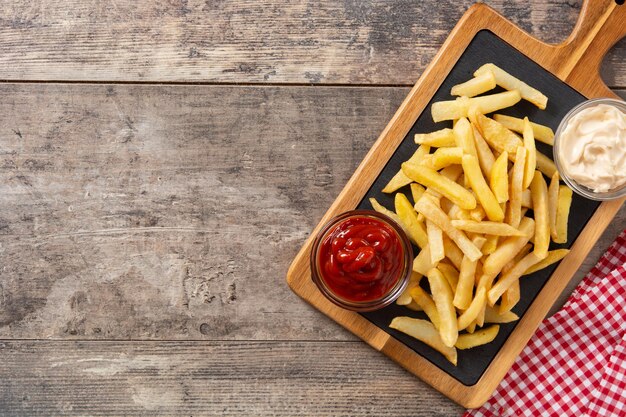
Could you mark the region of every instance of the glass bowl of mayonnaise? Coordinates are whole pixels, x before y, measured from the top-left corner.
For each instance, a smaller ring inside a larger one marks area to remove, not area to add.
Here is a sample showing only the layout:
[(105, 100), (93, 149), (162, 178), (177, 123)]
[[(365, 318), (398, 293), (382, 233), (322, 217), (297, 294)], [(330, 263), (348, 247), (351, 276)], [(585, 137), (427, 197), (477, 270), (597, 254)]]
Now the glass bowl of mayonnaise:
[(568, 112), (560, 124), (555, 135), (554, 148), (555, 163), (562, 179), (577, 193), (587, 198), (595, 200), (609, 200), (621, 198), (626, 195), (626, 102), (620, 100), (605, 98), (599, 98), (586, 101), (578, 105)]

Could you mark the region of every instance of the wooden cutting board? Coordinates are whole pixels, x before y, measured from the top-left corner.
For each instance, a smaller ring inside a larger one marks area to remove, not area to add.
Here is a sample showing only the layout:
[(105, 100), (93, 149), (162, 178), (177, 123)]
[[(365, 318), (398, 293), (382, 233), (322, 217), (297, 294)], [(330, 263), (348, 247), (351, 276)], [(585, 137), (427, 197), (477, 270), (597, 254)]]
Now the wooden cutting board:
[[(449, 365), (436, 351), (386, 326), (395, 315), (413, 315), (405, 308), (391, 306), (376, 312), (360, 314), (341, 309), (325, 299), (311, 280), (309, 262), (312, 240), (323, 225), (334, 216), (357, 207), (370, 208), (366, 199), (372, 195), (391, 208), (389, 197), (380, 193), (380, 189), (414, 151), (413, 133), (426, 132), (447, 126), (434, 124), (430, 116), (430, 103), (449, 98), (450, 86), (471, 78), (472, 72), (486, 62), (492, 62), (538, 88), (549, 97), (548, 108), (543, 112), (528, 103), (521, 103), (507, 111), (513, 115), (529, 115), (530, 119), (550, 126), (555, 130), (563, 116), (575, 105), (587, 98), (616, 97), (601, 80), (599, 72), (602, 59), (611, 46), (626, 35), (626, 7), (613, 0), (585, 0), (577, 24), (569, 38), (560, 45), (549, 45), (535, 39), (485, 5), (477, 3), (467, 11), (453, 30), (439, 52), (420, 78), (292, 263), (286, 278), (293, 291), (324, 313), (411, 372), (463, 406), (478, 407), (488, 399), (547, 313), (623, 203), (624, 199), (600, 204), (577, 197), (573, 200), (569, 232), (570, 241), (561, 247), (569, 247), (571, 251), (565, 262), (524, 279), (522, 283), (522, 298), (514, 310), (521, 317), (518, 322), (503, 326), (497, 339), (484, 347), (459, 352), (459, 366)], [(552, 155), (550, 148), (542, 148), (542, 152)]]

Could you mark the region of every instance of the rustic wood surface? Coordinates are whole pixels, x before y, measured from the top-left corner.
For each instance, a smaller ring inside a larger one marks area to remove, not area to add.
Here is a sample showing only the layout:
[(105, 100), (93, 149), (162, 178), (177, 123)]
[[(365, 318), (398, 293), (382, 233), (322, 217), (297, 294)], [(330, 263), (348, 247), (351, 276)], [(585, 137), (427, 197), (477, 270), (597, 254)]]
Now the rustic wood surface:
[[(0, 415), (378, 415), (459, 416), (462, 409), (302, 302), (287, 287), (283, 277), (292, 258), (395, 111), (413, 84), (470, 2), (345, 2), (159, 1), (155, 2), (29, 1), (6, 0), (0, 6), (0, 110)], [(567, 37), (575, 21), (581, 2), (487, 2), (540, 39), (557, 42)], [(603, 71), (606, 82), (626, 98), (626, 44), (623, 40), (608, 54)], [(579, 280), (626, 225), (626, 210), (622, 209), (574, 279)], [(231, 85), (126, 85), (119, 82), (347, 84), (343, 86)], [(98, 81), (102, 84), (69, 84), (55, 81)]]

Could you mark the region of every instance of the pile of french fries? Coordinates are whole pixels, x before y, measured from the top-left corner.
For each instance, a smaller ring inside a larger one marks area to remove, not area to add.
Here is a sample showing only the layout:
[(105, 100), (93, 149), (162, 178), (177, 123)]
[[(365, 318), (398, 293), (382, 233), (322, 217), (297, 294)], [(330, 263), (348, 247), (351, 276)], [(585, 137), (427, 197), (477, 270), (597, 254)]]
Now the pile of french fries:
[[(520, 299), (519, 278), (558, 262), (569, 252), (565, 249), (549, 250), (550, 242), (567, 243), (567, 225), (573, 191), (561, 183), (553, 161), (536, 150), (535, 140), (553, 145), (554, 135), (550, 128), (522, 119), (496, 114), (489, 118), (485, 115), (512, 106), (524, 99), (545, 110), (548, 98), (539, 91), (492, 64), (486, 64), (477, 70), (471, 80), (453, 87), (451, 93), (458, 99), (433, 103), (431, 110), (435, 122), (451, 120), (454, 127), (415, 135), (417, 149), (382, 191), (395, 194), (395, 212), (383, 207), (374, 198), (370, 199), (373, 208), (395, 220), (406, 232), (412, 243), (421, 249), (414, 261), (410, 283), (396, 303), (415, 311), (423, 311), (430, 320), (401, 317), (394, 318), (389, 326), (423, 342), (440, 352), (453, 364), (457, 365), (457, 349), (467, 349), (491, 342), (496, 338), (500, 324), (519, 320), (511, 310)], [(479, 96), (497, 86), (504, 88), (506, 92)], [(397, 190), (410, 186), (413, 205), (405, 194)], [(425, 275), (430, 293), (419, 284)]]

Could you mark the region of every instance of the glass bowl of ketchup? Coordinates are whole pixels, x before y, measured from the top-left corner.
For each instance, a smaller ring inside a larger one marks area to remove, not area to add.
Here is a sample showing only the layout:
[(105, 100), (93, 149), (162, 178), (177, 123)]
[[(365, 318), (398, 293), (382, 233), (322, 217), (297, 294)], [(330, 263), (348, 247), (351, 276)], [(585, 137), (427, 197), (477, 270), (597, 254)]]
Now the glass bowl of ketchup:
[(406, 235), (399, 225), (385, 215), (369, 210), (354, 210), (342, 214), (329, 221), (321, 230), (314, 241), (310, 259), (312, 278), (320, 290), (330, 301), (343, 308), (361, 312), (377, 310), (388, 305), (398, 298), (407, 285), (411, 274), (413, 255), (412, 247)]

